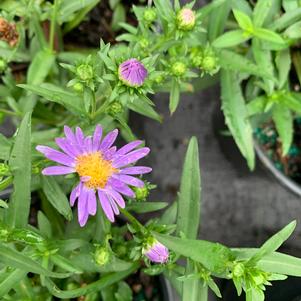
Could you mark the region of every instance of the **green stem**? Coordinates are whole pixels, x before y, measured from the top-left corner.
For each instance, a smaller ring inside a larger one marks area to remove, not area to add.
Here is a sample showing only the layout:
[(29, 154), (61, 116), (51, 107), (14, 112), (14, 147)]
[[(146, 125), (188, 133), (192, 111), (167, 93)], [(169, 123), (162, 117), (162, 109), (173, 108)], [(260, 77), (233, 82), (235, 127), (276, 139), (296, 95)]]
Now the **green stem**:
[(57, 20), (58, 0), (54, 0), (53, 9), (51, 19), (49, 41), (49, 47), (52, 52), (54, 49), (55, 32)]
[(143, 233), (145, 233), (147, 231), (145, 227), (130, 213), (126, 210), (121, 208), (119, 208), (121, 212), (132, 224), (137, 226), (141, 231)]

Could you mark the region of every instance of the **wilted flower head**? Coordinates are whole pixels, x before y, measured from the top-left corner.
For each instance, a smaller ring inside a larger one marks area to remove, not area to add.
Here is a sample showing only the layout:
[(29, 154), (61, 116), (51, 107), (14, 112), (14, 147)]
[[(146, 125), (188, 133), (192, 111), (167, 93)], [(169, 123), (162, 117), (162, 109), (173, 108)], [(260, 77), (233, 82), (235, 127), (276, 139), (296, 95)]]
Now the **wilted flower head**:
[(134, 58), (132, 58), (125, 61), (119, 65), (118, 73), (119, 75), (119, 79), (125, 84), (131, 87), (138, 87), (142, 86), (148, 74), (147, 70), (141, 62)]
[(195, 27), (196, 20), (196, 16), (194, 11), (189, 8), (183, 8), (178, 12), (177, 17), (177, 24), (179, 29), (187, 31), (193, 29), (194, 25)]
[(157, 263), (166, 263), (168, 260), (169, 256), (169, 252), (167, 248), (162, 244), (158, 241), (156, 239), (152, 238), (147, 244), (147, 245), (143, 250), (143, 254), (151, 261)]
[(0, 40), (7, 42), (12, 47), (16, 45), (18, 41), (19, 37), (19, 35), (16, 29), (16, 25), (8, 22), (7, 20), (1, 17), (0, 18)]
[(77, 127), (75, 133), (66, 125), (64, 129), (66, 138), (57, 138), (56, 142), (63, 152), (61, 152), (46, 146), (37, 145), (37, 150), (44, 154), (47, 158), (62, 165), (46, 167), (42, 172), (45, 175), (63, 175), (73, 173), (77, 173), (80, 178), (80, 182), (72, 191), (70, 197), (70, 203), (72, 207), (78, 198), (78, 219), (81, 226), (86, 224), (89, 215), (95, 215), (97, 210), (96, 195), (97, 194), (104, 213), (112, 223), (115, 219), (114, 215), (119, 215), (119, 207), (124, 208), (125, 202), (122, 195), (134, 198), (136, 194), (127, 186), (143, 187), (145, 182), (132, 176), (149, 173), (152, 168), (141, 166), (129, 166), (145, 156), (150, 152), (149, 148), (145, 147), (135, 150), (142, 142), (137, 140), (129, 143), (117, 150), (116, 146), (113, 146), (118, 134), (118, 130), (116, 129), (109, 133), (102, 139), (102, 127), (97, 125), (93, 135), (85, 137), (81, 129)]

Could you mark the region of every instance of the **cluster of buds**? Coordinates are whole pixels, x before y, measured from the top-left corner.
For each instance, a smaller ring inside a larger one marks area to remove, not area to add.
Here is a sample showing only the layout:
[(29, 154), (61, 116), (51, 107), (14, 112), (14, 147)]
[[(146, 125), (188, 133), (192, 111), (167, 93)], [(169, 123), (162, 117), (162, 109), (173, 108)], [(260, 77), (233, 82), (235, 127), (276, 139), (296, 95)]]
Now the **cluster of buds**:
[(4, 41), (7, 43), (12, 47), (14, 47), (17, 43), (19, 39), (19, 35), (16, 28), (16, 25), (12, 23), (10, 23), (5, 19), (1, 17), (0, 18), (0, 40)]

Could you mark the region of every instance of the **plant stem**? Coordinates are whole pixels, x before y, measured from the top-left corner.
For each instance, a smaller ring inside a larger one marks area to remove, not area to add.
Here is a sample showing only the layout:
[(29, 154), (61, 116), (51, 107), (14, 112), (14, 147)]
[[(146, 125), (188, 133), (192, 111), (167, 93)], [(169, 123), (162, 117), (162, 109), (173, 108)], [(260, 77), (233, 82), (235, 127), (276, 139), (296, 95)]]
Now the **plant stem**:
[(54, 49), (55, 32), (57, 20), (57, 16), (58, 2), (60, 0), (54, 0), (53, 8), (52, 12), (50, 28), (49, 43), (49, 47), (52, 52)]
[(141, 231), (143, 233), (147, 232), (146, 231), (146, 228), (130, 213), (126, 210), (121, 208), (120, 209), (121, 213), (133, 224), (137, 226)]

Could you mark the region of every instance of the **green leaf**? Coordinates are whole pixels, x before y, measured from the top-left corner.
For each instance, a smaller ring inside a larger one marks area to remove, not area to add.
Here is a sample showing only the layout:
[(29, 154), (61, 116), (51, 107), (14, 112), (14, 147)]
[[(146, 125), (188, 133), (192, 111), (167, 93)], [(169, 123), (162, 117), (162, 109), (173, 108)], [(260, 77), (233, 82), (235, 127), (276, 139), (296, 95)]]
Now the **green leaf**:
[(48, 238), (50, 238), (52, 235), (52, 230), (51, 225), (49, 221), (42, 211), (38, 211), (38, 226), (40, 231), (42, 235)]
[(169, 109), (172, 115), (174, 113), (179, 103), (180, 95), (180, 86), (179, 82), (175, 79), (172, 79), (171, 89), (170, 92)]
[(67, 91), (64, 89), (49, 83), (44, 83), (40, 85), (27, 85), (23, 84), (17, 85), (20, 87), (25, 89), (26, 90), (45, 98), (46, 99), (53, 102), (63, 105), (66, 109), (80, 114), (84, 114), (85, 112), (82, 100), (78, 95)]
[(9, 166), (14, 178), (13, 183), (14, 189), (9, 206), (8, 212), (9, 226), (14, 227), (21, 228), (27, 225), (30, 207), (31, 197), (31, 127), (31, 113), (26, 113), (20, 125), (11, 154), (9, 161)]
[(272, 75), (271, 75), (264, 70), (261, 65), (257, 65), (255, 64), (250, 60), (241, 55), (238, 54), (233, 51), (227, 50), (222, 50), (219, 55), (220, 60), (219, 61), (221, 67), (227, 70), (236, 71), (254, 75), (261, 77), (264, 77), (273, 78)]
[(43, 49), (38, 52), (34, 57), (29, 67), (27, 75), (27, 82), (28, 84), (37, 85), (41, 84), (45, 79), (49, 73), (55, 61), (55, 57), (53, 53), (48, 49)]
[(67, 258), (64, 257), (58, 254), (53, 254), (55, 255), (51, 255), (50, 260), (56, 265), (64, 270), (68, 272), (71, 272), (76, 274), (83, 273), (83, 270), (77, 266)]
[(297, 8), (297, 9), (284, 13), (281, 17), (277, 19), (271, 24), (270, 29), (276, 31), (280, 31), (295, 23), (301, 19), (301, 8)]
[(165, 202), (134, 202), (136, 203), (128, 204), (127, 205), (127, 210), (136, 212), (137, 213), (146, 213), (161, 210), (167, 207), (169, 203)]
[(234, 9), (233, 8), (233, 13), (236, 20), (241, 28), (242, 29), (248, 32), (250, 31), (251, 33), (253, 30), (253, 24), (251, 18), (246, 14), (238, 10)]
[(263, 28), (255, 28), (254, 31), (254, 36), (255, 36), (262, 40), (277, 44), (286, 45), (286, 43), (284, 39), (278, 34), (270, 30)]
[(213, 41), (212, 46), (218, 48), (223, 48), (232, 47), (240, 44), (250, 39), (252, 37), (251, 36), (247, 34), (242, 30), (234, 30), (225, 33)]
[(165, 211), (161, 216), (159, 220), (161, 224), (166, 224), (166, 225), (170, 224), (174, 224), (176, 220), (177, 216), (178, 201), (174, 201)]
[(248, 165), (250, 169), (253, 169), (255, 164), (255, 155), (253, 146), (252, 129), (251, 125), (247, 117), (248, 115), (247, 109), (245, 103), (237, 77), (235, 73), (227, 71), (222, 71), (221, 79), (222, 93), (222, 109), (224, 113), (226, 123), (234, 139), (242, 154), (247, 160)]
[(116, 273), (113, 273), (102, 276), (99, 280), (77, 289), (69, 290), (64, 291), (58, 288), (50, 279), (46, 278), (45, 282), (48, 289), (50, 293), (54, 296), (58, 298), (65, 299), (74, 298), (85, 295), (89, 293), (100, 291), (105, 288), (113, 284), (118, 282), (126, 277), (136, 271), (139, 265), (138, 263), (134, 263), (128, 270)]
[(215, 13), (217, 8), (218, 8), (222, 5), (226, 3), (227, 0), (214, 0), (209, 3), (201, 7), (198, 11), (198, 12), (203, 20), (207, 16), (212, 12), (214, 12)]
[(232, 9), (235, 9), (243, 12), (249, 16), (250, 18), (252, 15), (252, 9), (248, 0), (235, 0), (237, 1), (232, 1), (231, 6), (232, 4)]
[(181, 179), (180, 189), (178, 202), (177, 221), (177, 234), (184, 233), (185, 237), (190, 238), (196, 238), (198, 231), (200, 222), (201, 194), (200, 196), (201, 188), (201, 184), (199, 162), (198, 143), (196, 137), (192, 137), (189, 143), (185, 158)]
[(284, 31), (284, 36), (291, 39), (297, 39), (301, 38), (301, 29), (300, 31), (301, 25), (301, 21), (298, 22), (293, 24)]
[[(274, 273), (282, 274), (292, 276), (301, 277), (301, 259), (285, 254), (277, 252), (273, 252), (273, 253), (266, 255), (257, 263), (257, 267), (267, 272)], [(238, 260), (247, 260), (252, 257), (257, 253), (259, 249), (253, 248), (236, 248), (232, 250)]]
[(113, 13), (112, 19), (111, 28), (115, 31), (119, 29), (120, 29), (119, 21), (120, 22), (125, 22), (126, 20), (126, 12), (124, 7), (123, 4), (118, 4), (114, 10)]
[[(199, 292), (200, 294), (200, 280), (198, 279), (186, 279), (183, 284), (183, 286), (182, 301), (186, 301), (197, 300), (203, 301), (203, 299), (200, 299)], [(187, 264), (185, 274), (188, 275), (198, 272), (195, 265), (194, 262), (189, 259), (187, 259)]]
[(133, 299), (133, 294), (132, 290), (128, 284), (124, 281), (118, 283), (118, 287), (117, 290), (114, 295), (115, 295), (116, 301), (132, 301)]
[(12, 267), (28, 272), (30, 272), (50, 277), (59, 278), (66, 278), (70, 276), (72, 274), (68, 273), (58, 273), (50, 271), (44, 268), (36, 261), (25, 255), (10, 248), (3, 245), (3, 244), (1, 245), (0, 246), (0, 261), (5, 264), (11, 267)]
[(282, 154), (283, 156), (287, 155), (288, 152), (291, 146), (293, 138), (293, 118), (289, 108), (279, 104), (275, 104), (273, 107), (272, 116), (274, 122), (282, 143)]
[[(282, 89), (287, 81), (289, 77), (289, 73), (291, 68), (291, 63), (290, 50), (288, 49), (284, 49), (284, 50), (277, 52), (275, 62), (276, 60), (276, 64), (278, 71), (278, 79), (279, 85), (278, 83), (279, 89)], [(300, 21), (300, 25), (301, 27), (301, 23)]]
[(263, 26), (267, 17), (272, 6), (272, 0), (258, 0), (254, 9), (253, 16), (254, 26), (259, 27)]
[(267, 97), (265, 96), (259, 96), (252, 100), (248, 103), (247, 102), (247, 106), (248, 116), (251, 116), (263, 113), (267, 102)]
[(0, 284), (0, 297), (2, 297), (8, 293), (11, 289), (15, 287), (17, 283), (18, 283), (26, 276), (27, 272), (24, 271), (19, 269), (15, 269), (11, 271), (10, 271), (5, 278)]
[(162, 122), (162, 117), (147, 103), (137, 98), (132, 102), (128, 102), (127, 104), (128, 108), (140, 114), (155, 120), (161, 122)]
[(296, 226), (296, 221), (293, 221), (281, 230), (266, 241), (252, 257), (248, 260), (247, 264), (252, 266), (262, 259), (263, 257), (272, 253), (275, 251), (290, 237), (294, 230)]
[(54, 177), (44, 176), (42, 176), (42, 185), (43, 191), (45, 194), (48, 200), (55, 209), (61, 214), (69, 221), (72, 219), (72, 211), (69, 204), (68, 200), (65, 194), (58, 183), (56, 181)]
[(299, 114), (301, 114), (301, 94), (299, 93), (291, 93), (289, 94), (283, 95), (281, 101), (284, 104), (289, 108), (295, 112), (296, 112)]
[(219, 275), (225, 273), (227, 269), (227, 264), (234, 259), (231, 250), (224, 246), (218, 243), (214, 243), (202, 240), (196, 240), (174, 237), (157, 233), (152, 233), (159, 241), (170, 249), (179, 254), (201, 263), (204, 267), (213, 273)]
[(10, 153), (12, 145), (11, 141), (6, 138), (5, 136), (0, 133), (0, 159), (7, 161), (9, 158)]
[(282, 5), (285, 11), (292, 11), (298, 8), (299, 6), (299, 0), (282, 0)]

